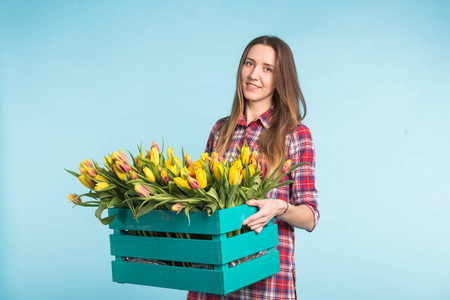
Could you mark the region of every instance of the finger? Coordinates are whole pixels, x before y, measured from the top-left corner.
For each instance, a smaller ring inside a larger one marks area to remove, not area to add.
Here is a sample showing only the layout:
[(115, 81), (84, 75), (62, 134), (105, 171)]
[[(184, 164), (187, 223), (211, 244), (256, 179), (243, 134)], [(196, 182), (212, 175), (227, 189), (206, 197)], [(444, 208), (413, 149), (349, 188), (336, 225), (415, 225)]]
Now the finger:
[(259, 201), (254, 199), (251, 199), (246, 202), (246, 204), (250, 206), (255, 206), (260, 207), (260, 205)]

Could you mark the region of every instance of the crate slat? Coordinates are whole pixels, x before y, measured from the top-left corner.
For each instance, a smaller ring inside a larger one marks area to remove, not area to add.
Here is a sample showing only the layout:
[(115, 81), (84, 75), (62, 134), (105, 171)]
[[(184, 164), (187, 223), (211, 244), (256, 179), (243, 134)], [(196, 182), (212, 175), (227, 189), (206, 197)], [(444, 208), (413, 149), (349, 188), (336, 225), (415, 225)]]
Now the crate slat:
[(204, 212), (190, 213), (190, 224), (187, 216), (183, 213), (177, 213), (173, 211), (163, 210), (154, 210), (138, 218), (138, 222), (134, 219), (131, 210), (127, 209), (123, 209), (109, 208), (109, 215), (111, 216), (118, 212), (117, 216), (109, 225), (110, 229), (123, 230), (134, 230), (147, 231), (166, 232), (200, 234), (211, 234), (215, 235), (224, 233), (239, 229), (246, 218), (257, 212), (257, 208), (244, 205), (239, 206), (222, 210), (218, 210), (210, 217)]

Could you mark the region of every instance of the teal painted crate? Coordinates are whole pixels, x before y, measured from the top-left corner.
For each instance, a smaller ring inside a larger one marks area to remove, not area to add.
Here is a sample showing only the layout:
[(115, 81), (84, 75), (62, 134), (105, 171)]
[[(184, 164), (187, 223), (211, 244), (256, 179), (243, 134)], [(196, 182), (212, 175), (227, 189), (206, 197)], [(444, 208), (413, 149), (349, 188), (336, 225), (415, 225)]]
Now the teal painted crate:
[[(229, 238), (225, 237), (227, 233), (241, 228), (243, 221), (249, 216), (256, 212), (256, 208), (245, 205), (216, 211), (210, 218), (205, 212), (190, 213), (190, 226), (184, 213), (177, 214), (173, 211), (155, 210), (139, 218), (138, 222), (133, 218), (130, 209), (109, 209), (109, 215), (118, 214), (109, 227), (114, 230), (114, 234), (110, 234), (111, 252), (116, 258), (112, 263), (113, 282), (128, 283), (218, 294), (224, 295), (270, 276), (280, 271), (279, 253), (273, 248), (278, 244), (278, 236), (277, 225), (271, 221), (258, 235), (253, 231)], [(124, 234), (126, 230), (200, 234), (212, 235), (212, 240), (186, 239), (159, 237), (136, 236)], [(213, 269), (203, 269), (162, 265), (158, 265), (124, 261), (122, 257), (142, 258), (213, 265)], [(228, 263), (266, 249), (268, 253), (252, 260), (230, 267)]]

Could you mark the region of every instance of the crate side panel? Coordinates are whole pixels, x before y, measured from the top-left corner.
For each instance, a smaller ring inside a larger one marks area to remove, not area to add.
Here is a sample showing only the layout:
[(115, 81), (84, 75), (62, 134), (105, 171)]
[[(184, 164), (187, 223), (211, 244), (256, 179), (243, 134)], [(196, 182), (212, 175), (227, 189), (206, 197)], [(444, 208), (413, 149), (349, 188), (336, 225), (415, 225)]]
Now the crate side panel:
[(128, 283), (159, 287), (204, 292), (218, 294), (223, 294), (223, 273), (219, 271), (188, 268), (166, 266), (146, 264), (134, 263), (119, 261), (112, 261), (113, 277), (113, 281), (120, 283)]
[(224, 293), (227, 294), (246, 286), (252, 284), (279, 272), (280, 270), (280, 260), (278, 251), (271, 251), (270, 253), (263, 256), (241, 264), (234, 267), (228, 269), (224, 271)]
[(215, 211), (218, 215), (220, 227), (219, 229), (220, 233), (226, 233), (235, 230), (240, 229), (244, 220), (258, 211), (256, 207), (251, 207), (245, 204), (236, 207)]
[(109, 208), (109, 215), (112, 215), (118, 211), (116, 218), (111, 222), (109, 226), (112, 229), (125, 230), (133, 230), (150, 231), (165, 232), (186, 233), (209, 234), (219, 234), (219, 224), (218, 215), (213, 214), (210, 218), (206, 212), (190, 213), (190, 222), (185, 214), (166, 210), (154, 210), (138, 218), (138, 220), (134, 219), (131, 210), (127, 209), (121, 209)]
[(220, 241), (187, 239), (137, 236), (125, 235), (111, 235), (110, 239), (111, 243), (111, 254), (117, 256), (133, 257), (163, 260), (187, 262), (210, 264), (221, 264)]
[(262, 250), (268, 249), (278, 245), (278, 228), (276, 224), (272, 224), (267, 226), (258, 234), (252, 231), (227, 239), (222, 242), (222, 263), (227, 263), (232, 261), (258, 252)]

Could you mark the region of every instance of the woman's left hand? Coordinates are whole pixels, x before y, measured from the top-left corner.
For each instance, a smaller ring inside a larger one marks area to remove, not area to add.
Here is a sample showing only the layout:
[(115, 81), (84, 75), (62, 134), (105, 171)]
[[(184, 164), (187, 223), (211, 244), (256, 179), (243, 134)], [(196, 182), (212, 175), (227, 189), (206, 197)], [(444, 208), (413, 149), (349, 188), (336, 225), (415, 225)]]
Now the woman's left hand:
[(251, 216), (244, 220), (243, 225), (247, 225), (249, 227), (257, 233), (260, 233), (263, 227), (274, 217), (284, 212), (287, 203), (282, 200), (276, 199), (264, 199), (260, 200), (252, 199), (245, 203), (250, 206), (257, 206), (259, 209), (259, 211)]

